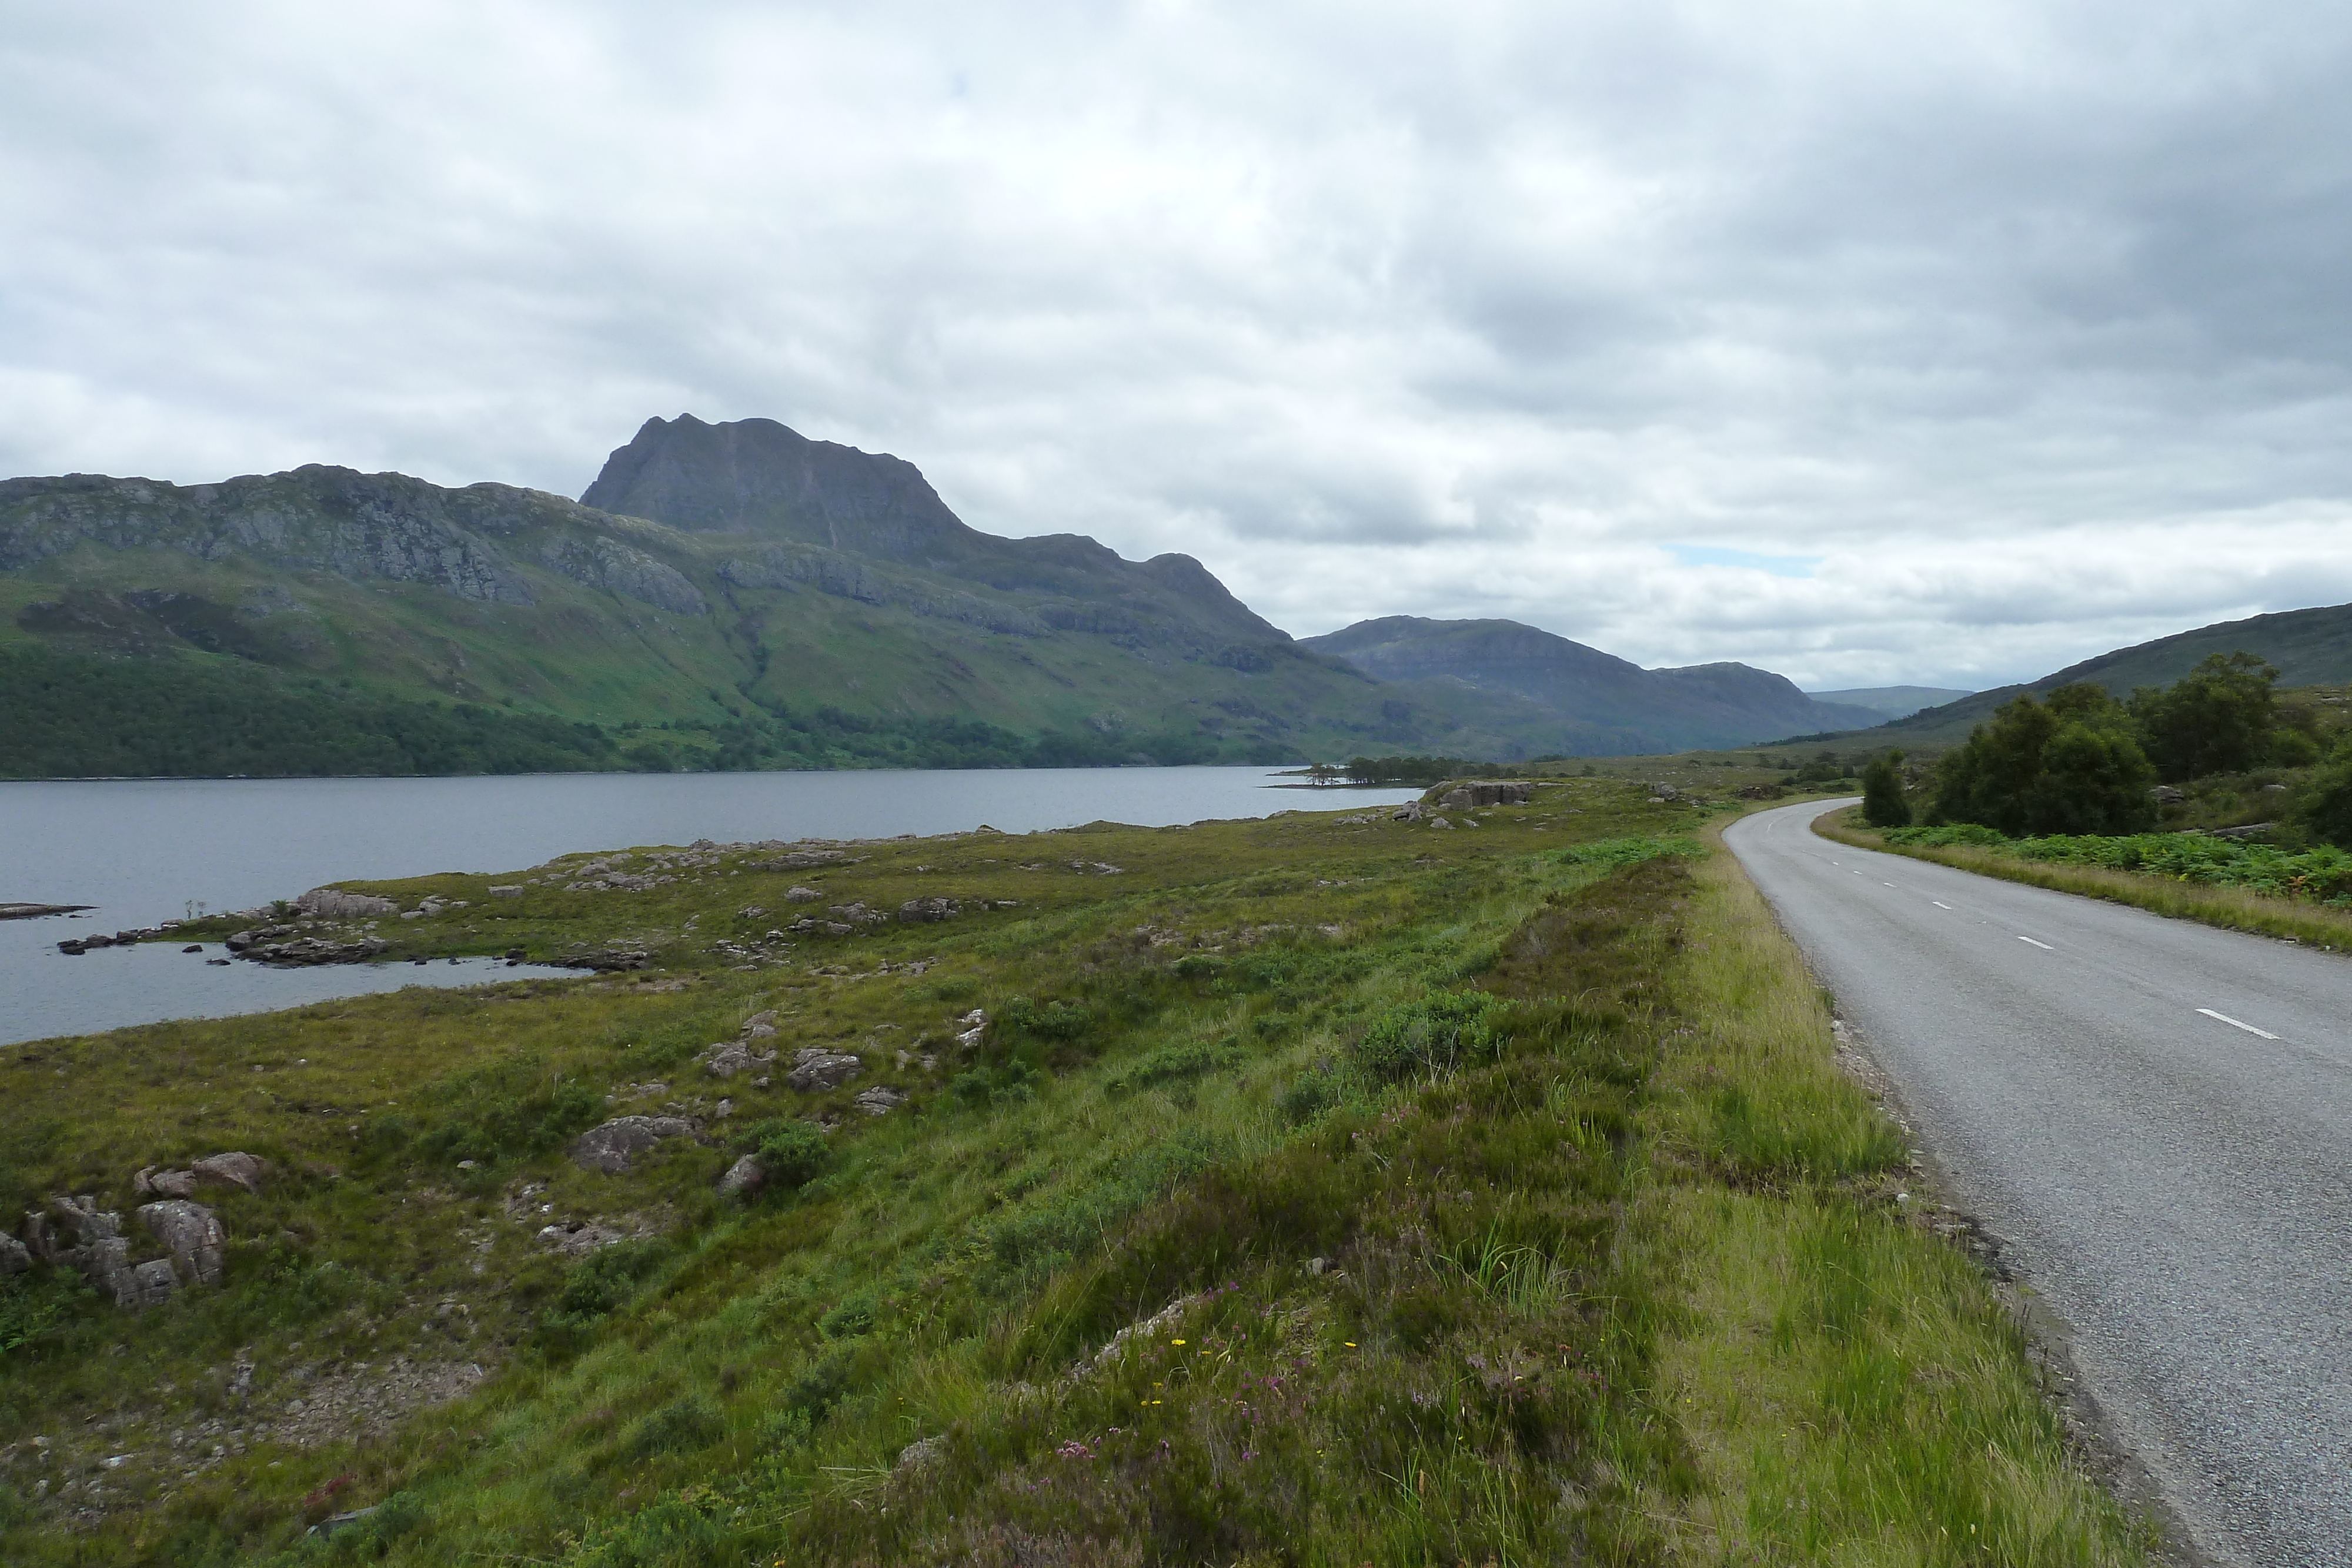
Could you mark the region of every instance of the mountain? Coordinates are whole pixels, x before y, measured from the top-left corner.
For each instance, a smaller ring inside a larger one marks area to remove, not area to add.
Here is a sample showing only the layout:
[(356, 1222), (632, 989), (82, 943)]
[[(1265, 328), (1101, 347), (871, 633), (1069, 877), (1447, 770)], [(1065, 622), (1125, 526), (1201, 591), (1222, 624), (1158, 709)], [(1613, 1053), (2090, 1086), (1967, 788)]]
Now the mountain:
[[(1303, 760), (1402, 749), (1500, 758), (1528, 756), (1550, 728), (1542, 710), (1507, 696), (1381, 683), (1299, 644), (1243, 606), (1196, 560), (1176, 554), (1135, 563), (1076, 535), (1004, 540), (964, 528), (909, 464), (805, 439), (767, 421), (714, 426), (687, 419), (652, 422), (610, 460), (588, 495), (684, 519), (675, 525), (500, 484), (447, 488), (409, 476), (320, 466), (194, 486), (85, 475), (0, 481), (0, 701), (41, 719), (0, 737), (0, 772), (329, 770), (315, 746), (280, 768), (288, 734), (354, 730), (337, 705), (369, 704), (364, 729), (417, 736), (392, 763), (382, 747), (335, 741), (351, 771), (437, 771), (436, 757), (504, 757), (507, 766), (796, 766)], [(482, 727), (500, 714), (598, 726), (574, 747), (560, 726), (500, 741)], [(220, 716), (268, 709), (267, 735), (227, 741)], [(455, 703), (484, 710), (454, 729), (431, 715)]]
[[(2032, 681), (1980, 692), (1906, 716), (1867, 732), (1867, 738), (1883, 744), (1958, 742), (2004, 704), (2021, 694), (2042, 695), (2074, 682), (2094, 682), (2121, 698), (2138, 687), (2169, 685), (2210, 654), (2245, 651), (2263, 658), (2278, 669), (2282, 686), (2352, 684), (2352, 604), (2273, 613), (2209, 625), (2103, 653)], [(1805, 738), (1864, 738), (1841, 733)]]
[(1731, 663), (1650, 670), (1537, 628), (1505, 620), (1442, 621), (1400, 616), (1362, 622), (1331, 633), (1304, 640), (1304, 646), (1336, 656), (1383, 680), (1444, 682), (1465, 689), (1522, 698), (1558, 716), (1561, 752), (1577, 755), (1631, 754), (1730, 747), (1788, 734), (1792, 727), (1853, 725), (1876, 717), (1864, 707), (1833, 706), (1809, 697), (1783, 676)]
[(1864, 708), (1886, 720), (1905, 716), (1928, 706), (1951, 703), (1973, 694), (1966, 690), (1910, 685), (1810, 692), (1806, 694), (1815, 701), (1833, 706)]

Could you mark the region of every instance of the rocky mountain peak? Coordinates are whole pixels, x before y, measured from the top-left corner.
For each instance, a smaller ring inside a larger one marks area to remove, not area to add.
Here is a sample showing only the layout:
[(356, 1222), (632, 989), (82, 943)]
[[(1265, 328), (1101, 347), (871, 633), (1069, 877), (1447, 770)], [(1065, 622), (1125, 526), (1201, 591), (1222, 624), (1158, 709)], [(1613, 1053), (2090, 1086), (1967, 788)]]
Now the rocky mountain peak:
[(614, 451), (582, 498), (583, 504), (603, 511), (647, 518), (688, 531), (756, 534), (887, 560), (950, 563), (971, 555), (982, 538), (958, 519), (914, 465), (891, 455), (806, 437), (776, 421), (761, 418), (710, 423), (683, 413), (675, 419), (649, 418), (628, 444)]

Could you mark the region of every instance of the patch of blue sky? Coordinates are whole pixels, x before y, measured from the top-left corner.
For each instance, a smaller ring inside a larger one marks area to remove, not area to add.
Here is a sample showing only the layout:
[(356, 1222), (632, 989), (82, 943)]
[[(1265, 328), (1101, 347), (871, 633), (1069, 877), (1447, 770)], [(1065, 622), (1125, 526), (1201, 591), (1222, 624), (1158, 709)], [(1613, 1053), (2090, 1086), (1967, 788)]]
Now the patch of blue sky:
[(1664, 547), (1684, 566), (1727, 566), (1760, 570), (1777, 576), (1798, 579), (1811, 579), (1814, 569), (1826, 558), (1822, 556), (1789, 556), (1770, 555), (1719, 547), (1672, 545)]

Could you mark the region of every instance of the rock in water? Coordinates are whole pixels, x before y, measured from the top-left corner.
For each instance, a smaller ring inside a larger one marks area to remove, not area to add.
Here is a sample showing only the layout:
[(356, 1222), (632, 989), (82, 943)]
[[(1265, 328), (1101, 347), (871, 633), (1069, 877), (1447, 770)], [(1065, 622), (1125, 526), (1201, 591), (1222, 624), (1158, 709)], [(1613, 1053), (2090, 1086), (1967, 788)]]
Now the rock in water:
[(692, 1124), (677, 1117), (630, 1115), (614, 1119), (584, 1132), (572, 1147), (571, 1157), (581, 1166), (614, 1176), (628, 1171), (634, 1157), (652, 1148), (664, 1138), (692, 1134)]

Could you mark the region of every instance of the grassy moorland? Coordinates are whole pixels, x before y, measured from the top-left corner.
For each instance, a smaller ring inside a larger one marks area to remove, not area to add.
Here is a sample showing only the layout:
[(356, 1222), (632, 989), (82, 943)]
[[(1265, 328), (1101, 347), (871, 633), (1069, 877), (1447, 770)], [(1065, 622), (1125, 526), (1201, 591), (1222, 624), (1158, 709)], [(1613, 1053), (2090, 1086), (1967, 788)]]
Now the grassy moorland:
[(2343, 905), (2343, 852), (2325, 848), (2299, 854), (2208, 839), (2182, 839), (2174, 846), (2161, 845), (2158, 834), (2107, 839), (2007, 841), (1992, 833), (1955, 833), (1942, 830), (1875, 830), (1863, 823), (1857, 807), (1817, 818), (1813, 831), (1834, 841), (1946, 864), (1972, 873), (2139, 907), (2167, 916), (2336, 949), (2352, 948), (2352, 909)]
[[(239, 1147), (272, 1163), (261, 1193), (213, 1198), (232, 1237), (224, 1286), (131, 1315), (41, 1277), (0, 1288), (0, 1558), (13, 1564), (406, 1563), (2136, 1563), (2147, 1538), (2076, 1466), (1989, 1281), (1901, 1200), (1907, 1155), (1895, 1129), (1836, 1068), (1823, 1000), (1698, 811), (1598, 776), (1439, 828), (1349, 810), (1154, 831), (1113, 826), (824, 846), (842, 859), (772, 869), (777, 849), (706, 846), (567, 860), (524, 873), (367, 885), (432, 914), (376, 924), (409, 954), (644, 950), (647, 969), (457, 993), (417, 991), (11, 1048), (0, 1068), (0, 1198), (13, 1213), (64, 1191), (128, 1212), (134, 1170)], [(583, 1127), (630, 1111), (691, 1122), (618, 1176), (580, 1167), (565, 1153)], [(803, 1092), (782, 1076), (803, 1048), (858, 1056), (855, 1080)], [(730, 1164), (763, 1147), (777, 1177), (750, 1200), (717, 1196)], [(778, 1060), (719, 1080), (701, 1062), (712, 1042), (740, 1040)], [(909, 925), (896, 911), (937, 897), (961, 913)], [(877, 1116), (855, 1099), (880, 1086), (906, 1098)]]

